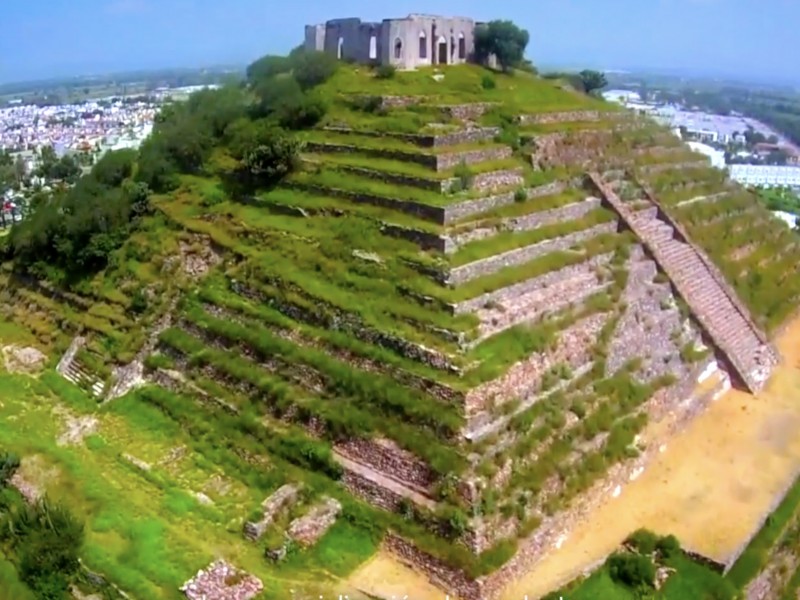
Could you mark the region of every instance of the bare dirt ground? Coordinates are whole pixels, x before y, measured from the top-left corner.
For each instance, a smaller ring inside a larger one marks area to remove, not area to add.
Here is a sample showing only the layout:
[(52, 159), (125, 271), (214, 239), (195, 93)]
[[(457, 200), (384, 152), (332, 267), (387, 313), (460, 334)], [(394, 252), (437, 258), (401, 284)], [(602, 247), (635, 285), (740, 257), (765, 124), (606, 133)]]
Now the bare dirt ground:
[[(720, 561), (728, 561), (759, 528), (763, 519), (794, 479), (800, 465), (800, 317), (791, 324), (776, 342), (784, 360), (764, 391), (756, 397), (734, 390), (713, 403), (683, 431), (677, 434), (634, 482), (627, 484), (617, 498), (609, 497), (590, 518), (576, 525), (557, 550), (532, 567), (528, 574), (505, 591), (501, 600), (535, 599), (563, 585), (604, 559), (630, 533), (642, 526), (663, 534), (672, 533), (688, 548)], [(443, 600), (444, 592), (430, 584), (425, 577), (402, 565), (389, 554), (381, 552), (352, 575), (349, 581), (354, 587), (381, 598), (407, 598), (411, 600)]]
[[(383, 550), (379, 552), (350, 576), (348, 582), (354, 589), (378, 598), (389, 600), (445, 600), (445, 593), (429, 582), (425, 576), (418, 573), (401, 563), (394, 556)], [(454, 600), (454, 596), (450, 596), (450, 600)]]

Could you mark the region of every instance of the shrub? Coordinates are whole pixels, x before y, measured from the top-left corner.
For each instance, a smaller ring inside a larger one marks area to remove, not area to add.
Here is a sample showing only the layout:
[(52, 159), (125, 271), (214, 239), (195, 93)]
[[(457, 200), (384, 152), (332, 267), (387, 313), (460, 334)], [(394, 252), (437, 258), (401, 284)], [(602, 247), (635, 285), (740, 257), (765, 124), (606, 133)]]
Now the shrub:
[(379, 79), (390, 79), (394, 78), (396, 74), (396, 70), (395, 66), (391, 65), (380, 65), (376, 70), (375, 76)]
[(655, 551), (659, 540), (658, 536), (654, 533), (646, 529), (638, 529), (628, 536), (625, 541), (630, 545), (637, 549), (640, 553), (649, 555)]
[(496, 89), (496, 82), (495, 78), (488, 74), (485, 74), (481, 80), (481, 85), (483, 89), (487, 90)]
[(474, 180), (474, 174), (466, 163), (463, 160), (456, 168), (454, 172), (455, 177), (458, 179), (459, 183), (457, 184), (460, 190), (467, 190), (471, 187)]
[(313, 95), (304, 95), (299, 97), (293, 102), (286, 104), (279, 109), (277, 114), (280, 126), (286, 129), (293, 130), (299, 130), (310, 129), (320, 122), (327, 112), (327, 106), (322, 99)]
[(654, 583), (656, 572), (655, 566), (648, 557), (637, 554), (627, 553), (614, 553), (607, 560), (607, 564), (611, 578), (616, 582), (627, 586), (634, 589), (642, 587), (652, 587)]
[(298, 54), (293, 60), (293, 75), (297, 82), (303, 90), (308, 90), (323, 83), (332, 77), (338, 68), (338, 62), (335, 57), (326, 53), (314, 51), (315, 52), (303, 52)]
[(659, 538), (656, 544), (656, 548), (661, 555), (666, 558), (671, 558), (677, 556), (681, 550), (680, 544), (677, 538), (673, 535), (669, 535), (667, 536), (663, 536)]
[(3, 453), (0, 457), (0, 487), (3, 487), (14, 474), (20, 465), (19, 457), (11, 453)]
[(382, 108), (382, 98), (379, 96), (358, 96), (349, 101), (352, 109), (368, 113), (378, 113)]
[(524, 188), (520, 188), (515, 191), (514, 198), (515, 202), (521, 203), (527, 200), (527, 192)]

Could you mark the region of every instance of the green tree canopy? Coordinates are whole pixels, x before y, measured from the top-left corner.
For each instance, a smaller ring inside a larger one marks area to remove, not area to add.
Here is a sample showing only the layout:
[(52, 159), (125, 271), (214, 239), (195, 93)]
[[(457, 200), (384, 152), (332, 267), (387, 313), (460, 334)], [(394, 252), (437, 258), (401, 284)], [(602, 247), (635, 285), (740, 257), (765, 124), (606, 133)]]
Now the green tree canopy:
[(496, 20), (475, 28), (475, 38), (476, 58), (480, 61), (486, 61), (491, 55), (495, 56), (503, 70), (508, 70), (520, 64), (524, 58), (524, 53), (529, 41), (529, 33), (508, 20)]
[(607, 86), (608, 83), (605, 74), (599, 71), (591, 70), (586, 69), (580, 72), (580, 78), (582, 82), (585, 93), (592, 94)]

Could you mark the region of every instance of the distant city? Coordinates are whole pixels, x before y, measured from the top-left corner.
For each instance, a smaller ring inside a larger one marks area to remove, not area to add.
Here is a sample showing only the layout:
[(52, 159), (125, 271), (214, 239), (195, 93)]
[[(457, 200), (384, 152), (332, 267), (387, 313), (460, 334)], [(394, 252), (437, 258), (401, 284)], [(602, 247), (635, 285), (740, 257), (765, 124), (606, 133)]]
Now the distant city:
[(607, 100), (621, 104), (632, 110), (651, 117), (660, 123), (671, 128), (696, 151), (707, 156), (713, 166), (721, 169), (728, 168), (732, 179), (746, 186), (790, 187), (800, 189), (800, 147), (780, 132), (756, 119), (740, 114), (717, 114), (665, 102), (643, 100), (639, 92), (630, 90), (614, 89), (603, 92), (603, 97)]

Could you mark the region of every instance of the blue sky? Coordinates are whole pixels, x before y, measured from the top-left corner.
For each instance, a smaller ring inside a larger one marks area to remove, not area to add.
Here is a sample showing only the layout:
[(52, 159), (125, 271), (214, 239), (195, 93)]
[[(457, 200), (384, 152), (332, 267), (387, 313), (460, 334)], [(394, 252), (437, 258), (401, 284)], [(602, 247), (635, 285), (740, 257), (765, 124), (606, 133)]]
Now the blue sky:
[(795, 48), (800, 37), (800, 2), (793, 0), (508, 0), (502, 3), (485, 0), (395, 0), (391, 3), (372, 0), (301, 0), (278, 2), (271, 0), (0, 0), (3, 29), (0, 38), (0, 82), (166, 67), (188, 67), (218, 64), (244, 64), (266, 53), (283, 53), (301, 41), (304, 23), (321, 22), (329, 18), (353, 16), (374, 20), (417, 12), (471, 16), (481, 20), (508, 18), (529, 30), (532, 38), (527, 53), (535, 63), (598, 68), (671, 68), (709, 74), (736, 75), (800, 83), (800, 65)]

